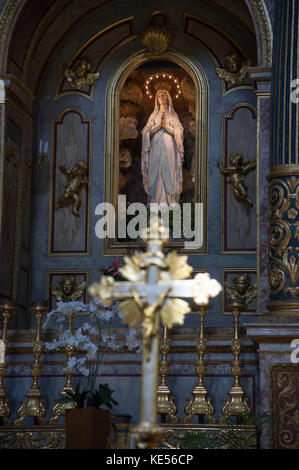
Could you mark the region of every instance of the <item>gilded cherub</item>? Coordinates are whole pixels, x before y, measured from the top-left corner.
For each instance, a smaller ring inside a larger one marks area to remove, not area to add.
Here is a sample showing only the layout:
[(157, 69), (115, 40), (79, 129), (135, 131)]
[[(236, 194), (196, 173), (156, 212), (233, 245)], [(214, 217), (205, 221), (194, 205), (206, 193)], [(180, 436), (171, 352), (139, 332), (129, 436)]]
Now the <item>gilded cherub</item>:
[(71, 88), (82, 89), (88, 86), (93, 85), (95, 81), (99, 78), (100, 74), (98, 73), (91, 73), (91, 66), (90, 62), (86, 59), (78, 59), (75, 63), (72, 69), (67, 67), (64, 74), (71, 87)]
[(84, 179), (87, 172), (87, 164), (82, 161), (78, 161), (71, 170), (68, 170), (63, 167), (59, 167), (60, 171), (67, 177), (69, 181), (64, 183), (64, 187), (65, 189), (64, 193), (60, 198), (56, 205), (56, 210), (69, 205), (69, 204), (73, 204), (72, 212), (76, 217), (80, 217), (78, 212), (81, 205), (81, 201), (79, 196), (80, 188), (88, 186), (88, 181)]
[(59, 280), (58, 285), (52, 284), (51, 289), (53, 297), (54, 295), (57, 301), (68, 302), (77, 300), (82, 297), (84, 290), (86, 287), (86, 283), (85, 281), (78, 285), (76, 283), (74, 277), (67, 277)]
[(241, 274), (233, 277), (233, 282), (234, 286), (225, 281), (225, 291), (231, 302), (235, 302), (247, 306), (251, 303), (253, 299), (257, 297), (257, 289), (256, 285), (252, 286), (250, 277), (246, 274)]
[(243, 62), (239, 56), (235, 52), (225, 58), (224, 65), (224, 69), (216, 68), (216, 71), (220, 78), (224, 79), (226, 82), (230, 82), (235, 86), (238, 82), (242, 83), (244, 80), (248, 72), (248, 67), (251, 63), (249, 61)]
[(242, 155), (237, 154), (233, 154), (230, 158), (231, 167), (224, 168), (222, 162), (217, 162), (219, 168), (222, 175), (229, 175), (235, 197), (241, 202), (245, 202), (252, 206), (253, 204), (247, 193), (247, 188), (245, 184), (245, 179), (248, 172), (256, 168), (256, 160), (251, 161), (244, 163)]

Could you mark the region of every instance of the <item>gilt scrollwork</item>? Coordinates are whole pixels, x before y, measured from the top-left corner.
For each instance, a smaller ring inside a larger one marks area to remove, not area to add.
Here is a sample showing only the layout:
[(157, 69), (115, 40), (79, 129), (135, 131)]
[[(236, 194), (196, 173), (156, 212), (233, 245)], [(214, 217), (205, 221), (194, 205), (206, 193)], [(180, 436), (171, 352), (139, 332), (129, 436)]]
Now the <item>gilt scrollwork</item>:
[(299, 273), (298, 256), (299, 250), (298, 246), (299, 232), (299, 223), (297, 219), (299, 211), (299, 178), (295, 176), (284, 178), (282, 177), (273, 179), (270, 184), (269, 192), (270, 210), (269, 243), (270, 271), (269, 269), (269, 282), (272, 295), (280, 294), (294, 299), (298, 296), (299, 290), (298, 279), (299, 281)]
[(274, 438), (276, 446), (283, 449), (298, 449), (299, 443), (299, 427), (298, 394), (299, 378), (298, 371), (287, 365), (274, 366), (272, 373), (272, 411), (277, 417), (274, 422)]

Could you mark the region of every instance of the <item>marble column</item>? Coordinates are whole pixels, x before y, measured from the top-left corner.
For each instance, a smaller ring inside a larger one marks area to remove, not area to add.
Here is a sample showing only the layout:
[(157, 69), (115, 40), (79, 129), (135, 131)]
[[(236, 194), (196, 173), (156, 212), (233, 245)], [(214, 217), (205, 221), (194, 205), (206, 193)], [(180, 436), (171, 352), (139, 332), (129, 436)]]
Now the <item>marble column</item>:
[(270, 296), (268, 268), (268, 222), (267, 218), (268, 206), (268, 188), (267, 177), (269, 173), (269, 161), (271, 116), (271, 90), (272, 66), (258, 66), (249, 68), (250, 76), (255, 88), (255, 92), (257, 99), (257, 186), (258, 190), (257, 197), (257, 257), (258, 299), (257, 311), (261, 313), (266, 312), (270, 300)]
[(296, 81), (299, 77), (299, 44), (298, 40), (299, 26), (299, 0), (275, 1), (275, 17), (273, 55), (273, 68), (271, 126), (270, 153), (269, 194), (269, 262), (270, 302), (268, 309), (273, 315), (299, 315), (299, 187), (299, 105), (295, 89)]

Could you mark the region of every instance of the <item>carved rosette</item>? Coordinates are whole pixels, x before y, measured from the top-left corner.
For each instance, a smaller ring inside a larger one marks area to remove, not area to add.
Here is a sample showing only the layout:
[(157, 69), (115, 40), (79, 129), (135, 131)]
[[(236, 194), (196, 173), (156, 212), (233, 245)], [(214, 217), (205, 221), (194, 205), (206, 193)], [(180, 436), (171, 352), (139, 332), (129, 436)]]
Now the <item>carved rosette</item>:
[(280, 314), (289, 312), (292, 314), (299, 314), (299, 303), (297, 299), (299, 292), (299, 267), (298, 260), (299, 248), (298, 244), (299, 236), (299, 176), (278, 176), (270, 181), (269, 190), (269, 209), (270, 215), (269, 232), (268, 236), (269, 240), (269, 257), (270, 263), (269, 278), (271, 302), (269, 309), (274, 313), (279, 312)]

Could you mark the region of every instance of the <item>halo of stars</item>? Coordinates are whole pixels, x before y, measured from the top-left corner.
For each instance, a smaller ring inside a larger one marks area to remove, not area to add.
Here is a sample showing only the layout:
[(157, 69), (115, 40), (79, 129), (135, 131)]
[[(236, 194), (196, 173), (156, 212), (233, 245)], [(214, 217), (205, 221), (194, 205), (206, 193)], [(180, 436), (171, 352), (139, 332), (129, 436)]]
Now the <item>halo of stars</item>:
[(173, 75), (168, 73), (162, 72), (164, 73), (155, 73), (148, 77), (146, 81), (145, 82), (145, 91), (147, 98), (152, 99), (155, 95), (155, 93), (153, 83), (157, 81), (157, 80), (161, 81), (165, 81), (166, 80), (172, 82), (171, 85), (171, 89), (175, 90), (173, 94), (176, 99), (177, 99), (181, 96), (182, 92), (181, 92), (179, 80)]

